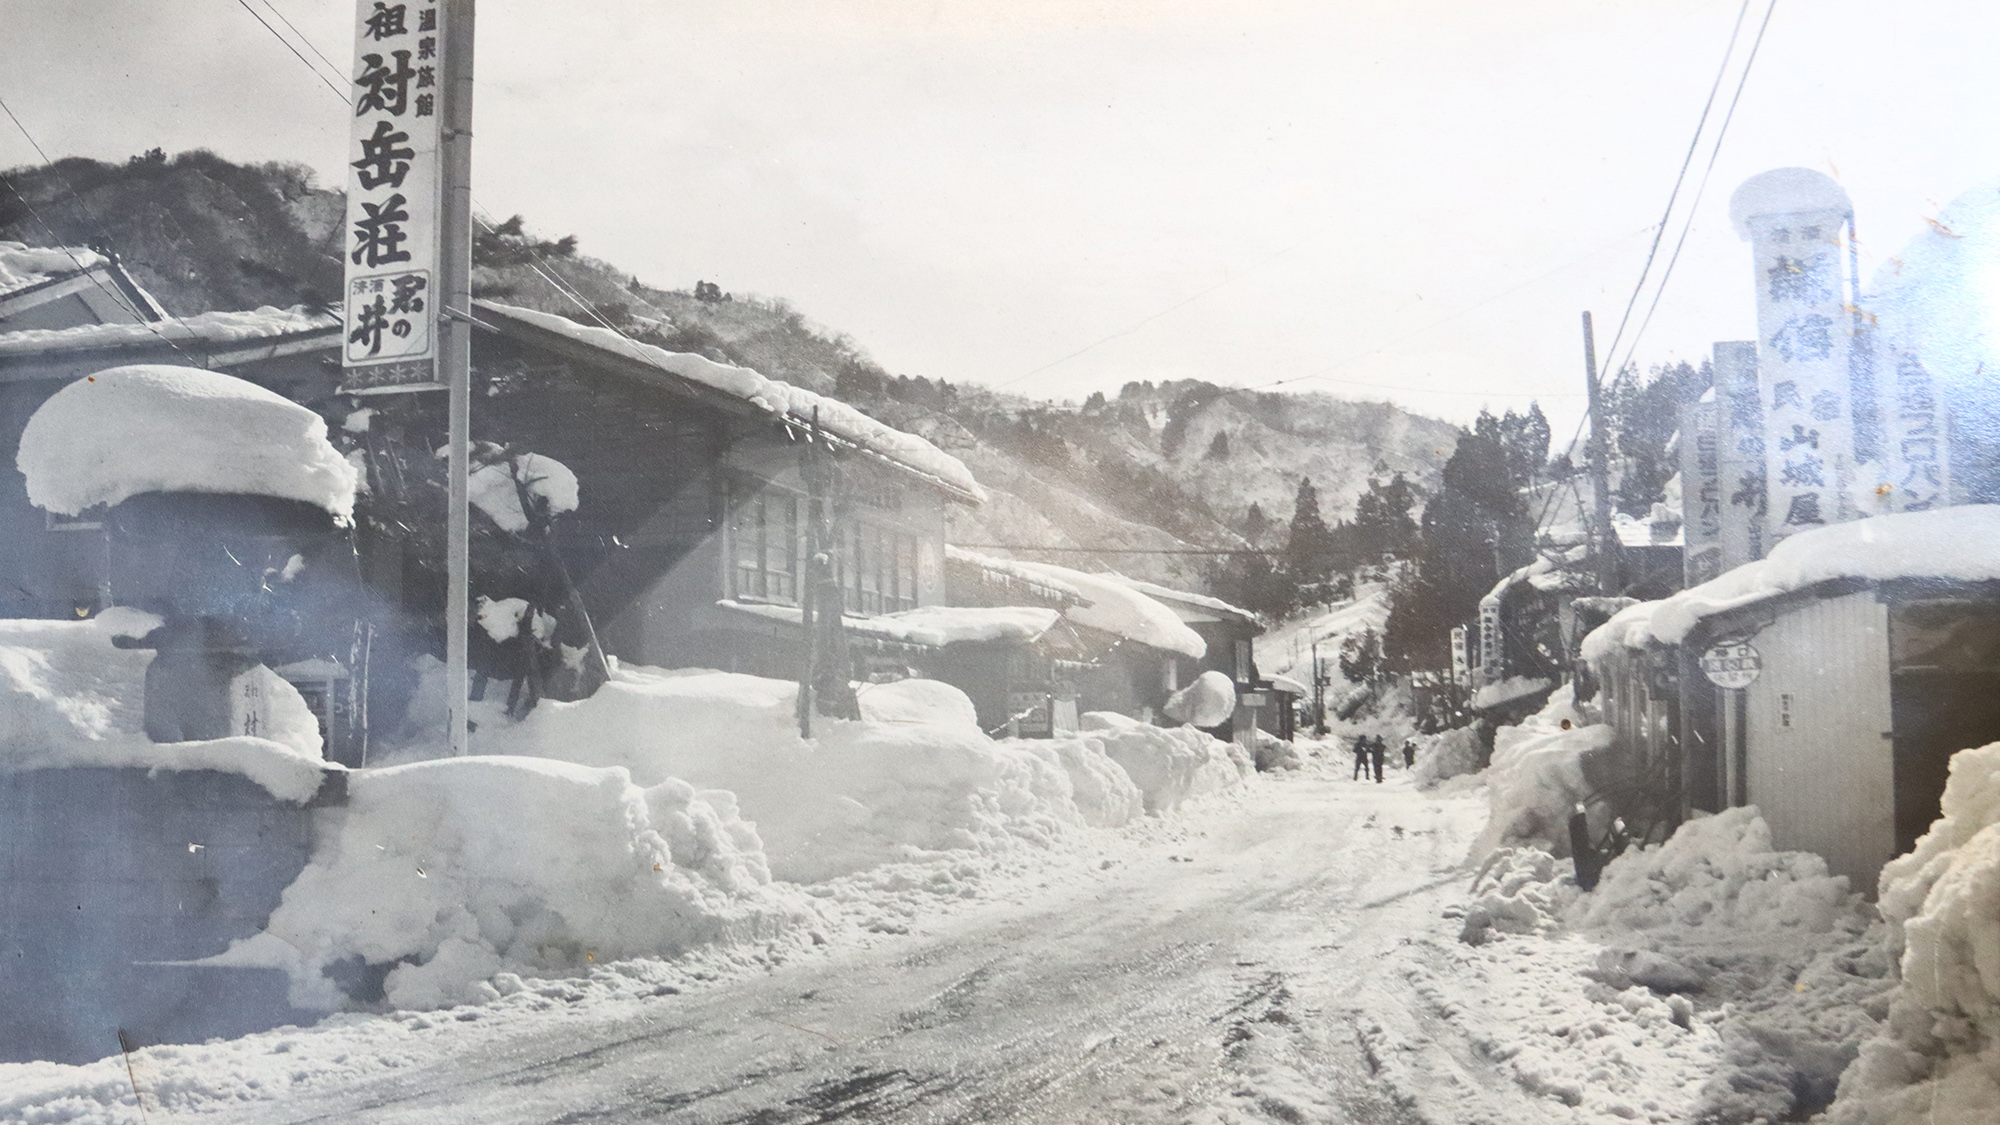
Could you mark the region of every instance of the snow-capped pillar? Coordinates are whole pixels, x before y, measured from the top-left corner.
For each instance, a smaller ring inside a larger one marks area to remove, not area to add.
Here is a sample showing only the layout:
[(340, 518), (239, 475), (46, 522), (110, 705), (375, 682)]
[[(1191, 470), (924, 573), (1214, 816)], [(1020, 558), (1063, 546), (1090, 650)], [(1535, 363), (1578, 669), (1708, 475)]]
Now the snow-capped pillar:
[(1740, 237), (1752, 242), (1759, 331), (1759, 392), (1764, 416), (1768, 546), (1790, 534), (1859, 516), (1851, 495), (1858, 475), (1854, 455), (1854, 408), (1849, 380), (1853, 317), (1847, 301), (1849, 276), (1844, 241), (1853, 210), (1845, 191), (1829, 177), (1808, 169), (1781, 167), (1745, 180), (1731, 198), (1731, 219)]

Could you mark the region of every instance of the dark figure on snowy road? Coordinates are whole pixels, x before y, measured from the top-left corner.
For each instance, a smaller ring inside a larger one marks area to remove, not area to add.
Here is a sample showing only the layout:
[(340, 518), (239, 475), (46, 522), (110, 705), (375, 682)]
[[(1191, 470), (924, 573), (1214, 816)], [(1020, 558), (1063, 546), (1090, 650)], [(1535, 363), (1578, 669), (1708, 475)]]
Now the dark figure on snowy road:
[(1353, 750), (1355, 761), (1352, 779), (1362, 779), (1368, 771), (1369, 755), (1369, 739), (1366, 735), (1357, 737), (1353, 745)]
[(1413, 769), (1417, 749), (1414, 737), (1406, 739), (1402, 747), (1402, 751), (1406, 769)]
[(1370, 750), (1374, 781), (1380, 784), (1383, 780), (1384, 762), (1387, 750), (1384, 736), (1377, 735), (1373, 738)]

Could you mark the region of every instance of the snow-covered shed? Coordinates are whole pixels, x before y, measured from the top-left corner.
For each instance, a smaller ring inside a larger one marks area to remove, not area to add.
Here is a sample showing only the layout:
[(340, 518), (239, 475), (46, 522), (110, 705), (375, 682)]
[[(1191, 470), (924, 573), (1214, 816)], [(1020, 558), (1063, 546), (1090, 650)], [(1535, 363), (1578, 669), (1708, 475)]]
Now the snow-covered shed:
[(168, 316), (155, 298), (137, 283), (114, 257), (83, 247), (31, 247), (19, 242), (0, 241), (0, 332), (66, 328), (86, 325), (147, 323), (165, 320)]
[(2000, 739), (2000, 506), (1972, 505), (1850, 521), (1793, 535), (1765, 557), (1670, 597), (1627, 607), (1587, 637), (1583, 648), (1625, 761), (1688, 808), (1709, 810), (1752, 803), (1761, 809), (1780, 848), (1816, 851), (1859, 889), (1872, 890), (1882, 863), (1908, 849), (1936, 818), (1951, 754)]
[(1180, 685), (1192, 684), (1206, 672), (1219, 672), (1233, 683), (1237, 705), (1228, 722), (1230, 739), (1249, 747), (1258, 728), (1287, 741), (1293, 737), (1296, 703), (1308, 692), (1293, 680), (1262, 676), (1255, 658), (1255, 639), (1266, 631), (1265, 623), (1255, 613), (1210, 596), (1178, 590), (1139, 580), (1120, 577), (1121, 583), (1167, 607), (1204, 640), (1206, 651), (1201, 657), (1179, 656), (1175, 679)]

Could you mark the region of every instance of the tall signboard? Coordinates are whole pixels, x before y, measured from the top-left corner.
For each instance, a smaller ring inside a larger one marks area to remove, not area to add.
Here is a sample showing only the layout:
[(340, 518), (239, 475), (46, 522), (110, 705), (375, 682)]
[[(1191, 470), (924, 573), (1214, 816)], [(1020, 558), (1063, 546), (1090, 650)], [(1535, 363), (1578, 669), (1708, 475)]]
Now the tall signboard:
[(1721, 574), (1723, 517), (1726, 501), (1721, 481), (1719, 436), (1717, 423), (1718, 405), (1714, 397), (1681, 406), (1678, 446), (1684, 516), (1684, 584), (1690, 588)]
[(1716, 401), (1715, 422), (1718, 482), (1722, 505), (1720, 515), (1718, 573), (1763, 557), (1767, 501), (1765, 493), (1765, 434), (1755, 341), (1731, 341), (1714, 343), (1712, 368)]
[(437, 374), (441, 187), (442, 92), (446, 46), (438, 1), (391, 3), (380, 0), (358, 0), (356, 17), (344, 264), (344, 390), (353, 393), (443, 389)]
[(1885, 436), (1883, 480), (1876, 489), (1889, 512), (1923, 511), (1948, 505), (1949, 476), (1948, 435), (1936, 380), (1917, 351), (1901, 346), (1890, 349), (1888, 369), (1880, 375)]
[(1849, 382), (1853, 316), (1847, 300), (1844, 240), (1853, 210), (1844, 191), (1829, 177), (1807, 169), (1785, 168), (1761, 173), (1742, 184), (1731, 198), (1731, 218), (1740, 236), (1752, 243), (1759, 335), (1759, 387), (1765, 434), (1766, 548), (1792, 533), (1855, 518), (1854, 406)]

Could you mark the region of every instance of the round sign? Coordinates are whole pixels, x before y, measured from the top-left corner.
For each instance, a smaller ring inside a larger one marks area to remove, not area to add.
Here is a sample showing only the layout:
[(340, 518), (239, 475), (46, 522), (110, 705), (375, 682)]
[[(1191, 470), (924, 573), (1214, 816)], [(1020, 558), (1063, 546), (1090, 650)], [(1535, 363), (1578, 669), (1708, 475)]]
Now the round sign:
[(1761, 672), (1761, 655), (1748, 641), (1721, 642), (1707, 649), (1698, 661), (1706, 678), (1716, 686), (1727, 689), (1745, 689), (1756, 680)]

